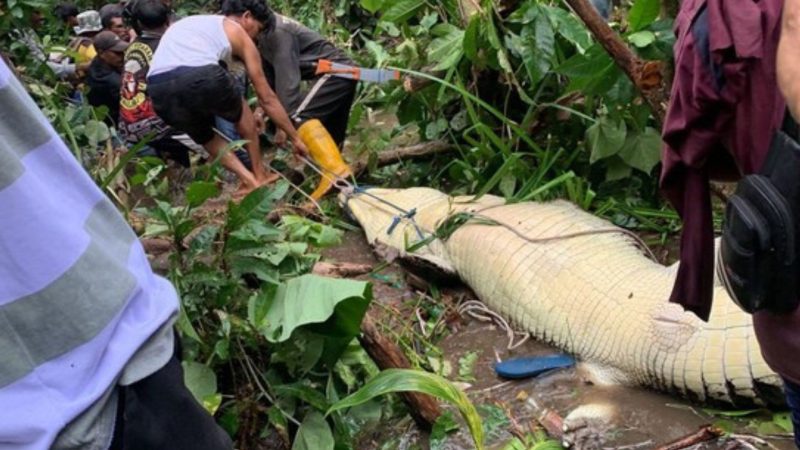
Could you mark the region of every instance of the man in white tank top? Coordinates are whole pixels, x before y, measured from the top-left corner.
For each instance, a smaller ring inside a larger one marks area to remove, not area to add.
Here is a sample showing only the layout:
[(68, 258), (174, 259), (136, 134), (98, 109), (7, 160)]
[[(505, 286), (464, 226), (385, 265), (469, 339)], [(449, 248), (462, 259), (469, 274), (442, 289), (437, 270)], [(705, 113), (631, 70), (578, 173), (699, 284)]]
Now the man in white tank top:
[(276, 125), (290, 137), (296, 153), (307, 155), (307, 150), (278, 98), (265, 79), (260, 56), (254, 41), (271, 17), (272, 12), (262, 0), (230, 0), (225, 2), (225, 16), (213, 15), (191, 16), (174, 23), (164, 34), (153, 56), (147, 78), (149, 91), (156, 113), (169, 125), (188, 134), (195, 141), (205, 147), (214, 159), (228, 143), (212, 130), (216, 115), (236, 124), (238, 133), (248, 141), (247, 146), (253, 169), (251, 173), (230, 151), (220, 156), (221, 163), (239, 177), (242, 185), (235, 195), (243, 195), (264, 184), (274, 181), (277, 175), (269, 176), (263, 166), (258, 138), (257, 123), (244, 98), (238, 93), (233, 76), (219, 64), (229, 64), (233, 57), (242, 59), (257, 95), (259, 104)]

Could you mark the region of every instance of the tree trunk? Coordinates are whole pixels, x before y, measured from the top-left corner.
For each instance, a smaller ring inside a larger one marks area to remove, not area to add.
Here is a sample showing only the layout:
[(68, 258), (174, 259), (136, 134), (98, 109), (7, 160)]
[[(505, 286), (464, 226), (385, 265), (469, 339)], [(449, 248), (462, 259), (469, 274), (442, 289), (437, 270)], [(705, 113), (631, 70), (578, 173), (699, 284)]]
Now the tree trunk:
[(615, 62), (625, 73), (639, 90), (651, 108), (660, 128), (663, 124), (667, 106), (669, 90), (664, 75), (664, 63), (660, 61), (645, 61), (636, 56), (616, 32), (612, 29), (587, 0), (566, 0), (572, 9), (577, 14), (600, 44), (605, 48)]
[[(377, 328), (374, 321), (368, 311), (362, 322), (359, 341), (365, 350), (381, 369), (398, 368), (412, 368), (410, 363), (398, 345), (386, 338)], [(429, 430), (442, 412), (439, 404), (433, 397), (423, 394), (409, 392), (400, 394), (408, 406), (412, 416), (420, 427)]]

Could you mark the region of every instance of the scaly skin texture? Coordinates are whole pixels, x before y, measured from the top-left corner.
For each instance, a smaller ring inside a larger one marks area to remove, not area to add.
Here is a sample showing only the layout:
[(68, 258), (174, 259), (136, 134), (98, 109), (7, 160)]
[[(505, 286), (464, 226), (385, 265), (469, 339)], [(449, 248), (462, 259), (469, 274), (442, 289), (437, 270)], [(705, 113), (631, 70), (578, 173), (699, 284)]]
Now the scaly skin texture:
[[(416, 208), (415, 222), (426, 237), (449, 216), (458, 212), (473, 212), (516, 230), (522, 237), (503, 226), (484, 224), (474, 219), (456, 230), (445, 243), (437, 240), (408, 256), (425, 259), (443, 269), (457, 273), (488, 306), (538, 338), (551, 343), (602, 369), (604, 377), (619, 383), (637, 384), (680, 394), (698, 401), (715, 401), (739, 405), (753, 403), (762, 405), (780, 402), (781, 379), (763, 361), (749, 316), (734, 305), (720, 284), (715, 285), (714, 306), (708, 324), (668, 301), (677, 266), (666, 267), (647, 258), (629, 236), (616, 232), (595, 234), (541, 242), (528, 241), (587, 231), (617, 228), (567, 202), (505, 204), (502, 198), (487, 196), (473, 202), (470, 197), (454, 198), (429, 188), (413, 188), (404, 190), (372, 189), (368, 192), (407, 210)], [(386, 233), (398, 211), (363, 194), (340, 198), (362, 226), (370, 243), (380, 242), (403, 252), (420, 237), (410, 221), (403, 220), (390, 235)]]

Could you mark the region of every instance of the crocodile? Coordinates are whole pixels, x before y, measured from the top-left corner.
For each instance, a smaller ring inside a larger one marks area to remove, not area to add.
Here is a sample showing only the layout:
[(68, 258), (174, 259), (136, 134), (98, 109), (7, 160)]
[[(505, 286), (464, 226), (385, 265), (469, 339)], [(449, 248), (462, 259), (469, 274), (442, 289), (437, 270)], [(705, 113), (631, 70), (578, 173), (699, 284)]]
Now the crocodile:
[(420, 187), (405, 189), (372, 189), (341, 193), (338, 199), (361, 225), (369, 242), (395, 248), (399, 253), (460, 277), (486, 305), (539, 340), (555, 345), (587, 364), (600, 382), (645, 386), (683, 396), (693, 401), (734, 405), (782, 405), (782, 380), (764, 362), (753, 330), (751, 317), (734, 304), (719, 281), (715, 282), (713, 308), (708, 323), (668, 301), (679, 263), (667, 267), (648, 257), (634, 235), (565, 201), (507, 203), (503, 198), (487, 195), (480, 197), (452, 197), (434, 189)]

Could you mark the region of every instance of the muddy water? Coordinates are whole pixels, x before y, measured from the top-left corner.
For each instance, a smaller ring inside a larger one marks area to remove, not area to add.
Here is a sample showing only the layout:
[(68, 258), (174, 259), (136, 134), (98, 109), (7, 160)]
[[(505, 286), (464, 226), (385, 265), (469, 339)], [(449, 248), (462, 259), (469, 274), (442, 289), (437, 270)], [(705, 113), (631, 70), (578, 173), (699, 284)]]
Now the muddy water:
[[(654, 449), (660, 445), (690, 434), (703, 425), (725, 421), (738, 433), (755, 433), (756, 429), (747, 426), (756, 420), (764, 421), (769, 412), (736, 420), (706, 413), (702, 405), (690, 404), (679, 398), (638, 388), (617, 386), (607, 387), (592, 385), (586, 382), (580, 367), (556, 372), (537, 378), (518, 381), (503, 380), (494, 373), (494, 364), (498, 359), (558, 353), (556, 349), (540, 342), (530, 341), (513, 350), (507, 350), (508, 339), (506, 333), (493, 324), (472, 319), (464, 319), (457, 328), (437, 343), (452, 367), (454, 373), (458, 373), (459, 359), (471, 352), (477, 352), (478, 358), (472, 373), (474, 377), (466, 391), (475, 404), (502, 405), (521, 426), (525, 427), (534, 422), (535, 413), (527, 400), (532, 397), (545, 406), (564, 416), (577, 407), (589, 404), (607, 404), (612, 406), (614, 413), (604, 448), (629, 449)], [(416, 449), (427, 448), (427, 437), (405, 419), (392, 424), (384, 423), (380, 428), (369, 433), (362, 441), (359, 449)], [(377, 277), (360, 277), (373, 282), (376, 301), (397, 306), (415, 296), (405, 281), (404, 271), (393, 264)], [(342, 245), (324, 252), (326, 260), (360, 263), (376, 263), (375, 256), (359, 233), (347, 233)], [(447, 440), (443, 448), (454, 450), (474, 448), (467, 433), (459, 432)], [(499, 449), (512, 437), (506, 430), (494, 434), (488, 448)], [(768, 439), (776, 448), (789, 450), (795, 448), (788, 438)], [(715, 449), (730, 448), (726, 442), (713, 442), (694, 448)], [(413, 321), (413, 315), (409, 313), (408, 320)]]

